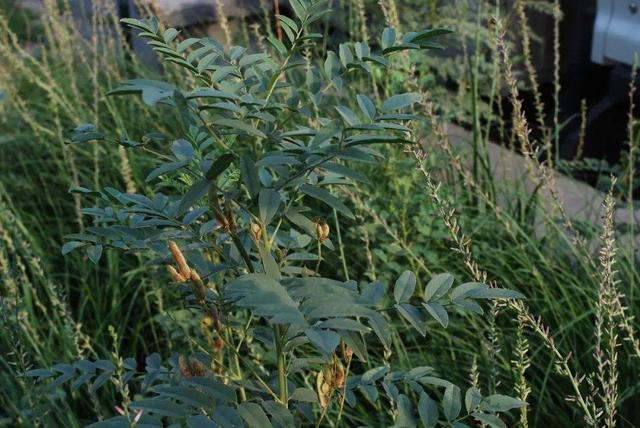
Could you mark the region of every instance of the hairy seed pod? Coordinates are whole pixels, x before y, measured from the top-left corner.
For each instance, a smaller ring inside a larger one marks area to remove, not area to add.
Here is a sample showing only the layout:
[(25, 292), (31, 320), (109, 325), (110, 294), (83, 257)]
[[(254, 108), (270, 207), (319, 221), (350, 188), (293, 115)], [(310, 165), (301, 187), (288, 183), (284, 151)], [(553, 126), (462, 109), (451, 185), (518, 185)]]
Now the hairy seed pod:
[(214, 344), (214, 349), (216, 352), (220, 352), (224, 347), (225, 344), (223, 339), (221, 337), (217, 337)]
[(178, 363), (179, 369), (181, 373), (185, 378), (189, 378), (193, 376), (192, 375), (189, 365), (186, 360), (181, 354), (178, 359)]
[(208, 289), (207, 288), (199, 275), (195, 270), (196, 269), (191, 269), (190, 274), (190, 279), (193, 284), (194, 288), (194, 293), (199, 304), (204, 304)]
[(251, 223), (250, 228), (251, 233), (256, 241), (259, 242), (262, 240), (262, 230), (261, 226), (255, 223)]
[(210, 306), (209, 315), (211, 318), (213, 322), (213, 326), (217, 333), (221, 335), (222, 328), (222, 324), (219, 317), (219, 313), (215, 304), (211, 304)]
[(221, 228), (226, 231), (229, 231), (229, 226), (227, 220), (220, 210), (216, 207), (214, 210), (214, 215), (216, 219), (220, 224)]
[(186, 378), (197, 377), (201, 377), (206, 375), (206, 369), (204, 364), (200, 360), (193, 358), (188, 362), (181, 354), (178, 359), (178, 363), (179, 369), (182, 375)]
[(234, 220), (233, 215), (229, 201), (225, 201), (224, 210), (224, 215), (229, 232), (234, 233), (235, 233), (236, 229), (236, 225)]
[(193, 270), (190, 270), (190, 274), (189, 277), (192, 282), (201, 283), (202, 281), (202, 280), (198, 273), (197, 273), (194, 268)]
[(318, 373), (316, 380), (316, 390), (318, 397), (320, 406), (324, 409), (328, 406), (331, 393), (331, 385), (326, 382), (324, 373), (321, 369)]
[(206, 366), (199, 360), (195, 358), (192, 358), (191, 361), (191, 366), (190, 364), (192, 375), (198, 377), (202, 377), (206, 375)]
[(213, 325), (214, 323), (214, 319), (209, 315), (205, 315), (202, 319), (201, 323), (203, 327), (203, 328), (207, 329)]
[(177, 282), (181, 283), (186, 282), (186, 278), (185, 278), (179, 273), (177, 271), (173, 266), (167, 264), (166, 269), (167, 271), (175, 282)]
[(345, 376), (345, 372), (344, 368), (338, 359), (336, 359), (334, 365), (333, 369), (332, 388), (338, 389), (344, 386)]
[(179, 369), (182, 375), (186, 378), (188, 378), (192, 377), (192, 374), (188, 363), (185, 358), (181, 355), (180, 355), (178, 359), (178, 363)]
[(328, 239), (330, 231), (329, 225), (325, 223), (325, 224), (322, 225), (322, 231), (323, 237), (325, 240)]
[(315, 224), (316, 228), (316, 233), (318, 241), (323, 242), (327, 240), (329, 235), (330, 230), (328, 224), (324, 223), (317, 223)]
[(195, 269), (191, 269), (189, 278), (193, 285), (194, 289), (194, 293), (199, 304), (203, 304), (208, 290), (201, 278)]
[(352, 360), (353, 356), (353, 349), (350, 347), (344, 342), (342, 342), (342, 352), (344, 360), (347, 364)]
[(190, 278), (190, 269), (184, 256), (182, 252), (178, 246), (175, 242), (170, 240), (168, 243), (169, 249), (177, 266), (181, 276), (185, 278)]

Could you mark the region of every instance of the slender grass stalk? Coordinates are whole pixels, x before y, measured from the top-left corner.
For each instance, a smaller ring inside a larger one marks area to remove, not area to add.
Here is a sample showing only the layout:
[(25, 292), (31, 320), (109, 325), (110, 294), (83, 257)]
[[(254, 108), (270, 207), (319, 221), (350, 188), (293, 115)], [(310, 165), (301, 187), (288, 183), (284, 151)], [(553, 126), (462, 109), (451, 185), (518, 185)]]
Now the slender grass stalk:
[(587, 106), (586, 101), (584, 98), (581, 100), (580, 115), (580, 121), (579, 138), (576, 151), (576, 159), (581, 159), (583, 156), (586, 136), (587, 116)]
[[(525, 335), (526, 321), (521, 315), (517, 315), (517, 337), (516, 346), (514, 351), (515, 355), (515, 359), (511, 362), (515, 367), (516, 378), (515, 391), (520, 400), (527, 402), (528, 398), (531, 393), (531, 388), (528, 383), (526, 373), (531, 364), (529, 356), (529, 342)], [(520, 416), (519, 421), (521, 427), (526, 428), (529, 426), (528, 416), (529, 406), (525, 406), (520, 409)]]
[(603, 229), (601, 237), (603, 245), (600, 251), (599, 259), (601, 268), (600, 275), (600, 283), (595, 308), (596, 319), (595, 324), (595, 348), (594, 355), (597, 365), (597, 371), (596, 376), (599, 383), (598, 395), (602, 402), (603, 413), (599, 423), (608, 428), (616, 426), (616, 409), (618, 398), (618, 324), (617, 319), (620, 315), (618, 311), (619, 294), (616, 288), (615, 267), (617, 250), (614, 233), (614, 203), (612, 193), (616, 180), (612, 177), (612, 188), (607, 195), (604, 202)]
[(548, 158), (552, 166), (557, 163), (559, 159), (560, 141), (560, 125), (559, 121), (560, 107), (560, 92), (561, 88), (560, 77), (560, 23), (562, 19), (562, 13), (559, 0), (554, 0), (553, 15), (553, 77), (554, 99), (553, 122), (553, 137), (555, 152), (551, 157), (550, 141), (547, 145)]
[[(530, 88), (534, 98), (534, 106), (536, 113), (536, 118), (537, 124), (541, 131), (543, 136), (543, 141), (548, 141), (548, 130), (545, 122), (544, 105), (539, 87), (537, 73), (533, 63), (530, 44), (531, 44), (531, 39), (530, 35), (531, 31), (526, 14), (525, 9), (524, 0), (517, 0), (515, 4), (515, 10), (517, 14), (520, 31), (523, 57), (524, 64), (528, 75)], [(550, 150), (546, 156), (551, 156)]]
[[(229, 24), (228, 18), (224, 9), (224, 5), (221, 0), (214, 0), (217, 16), (218, 22), (225, 36), (226, 47), (230, 47), (233, 46), (233, 38), (231, 30)], [(276, 5), (278, 1), (276, 0)]]
[[(449, 231), (458, 252), (463, 257), (464, 263), (475, 281), (486, 283), (495, 286), (495, 282), (488, 282), (488, 275), (486, 271), (482, 270), (471, 253), (471, 240), (461, 233), (455, 209), (451, 208), (448, 203), (440, 195), (441, 184), (435, 182), (424, 166), (425, 155), (421, 150), (413, 148), (411, 152), (417, 161), (419, 170), (424, 176), (427, 190), (437, 207), (443, 220)], [(592, 410), (582, 392), (580, 386), (582, 378), (574, 373), (570, 367), (570, 356), (563, 355), (557, 346), (553, 337), (542, 321), (531, 314), (527, 306), (521, 301), (510, 302), (510, 306), (516, 310), (518, 314), (522, 314), (528, 325), (543, 341), (546, 347), (550, 351), (558, 373), (567, 378), (571, 383), (575, 396), (575, 400), (584, 414), (586, 423), (590, 426), (596, 426), (597, 417), (592, 414)]]

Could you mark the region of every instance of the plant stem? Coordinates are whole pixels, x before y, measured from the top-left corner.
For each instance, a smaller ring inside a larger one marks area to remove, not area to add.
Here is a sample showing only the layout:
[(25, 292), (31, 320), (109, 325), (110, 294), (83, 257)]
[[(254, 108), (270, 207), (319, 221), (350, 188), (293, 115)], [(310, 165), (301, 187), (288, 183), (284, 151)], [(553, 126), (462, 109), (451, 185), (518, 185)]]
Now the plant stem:
[(287, 377), (286, 372), (284, 349), (284, 333), (280, 326), (273, 326), (274, 333), (277, 361), (279, 392), (279, 400), (283, 406), (288, 407)]
[(343, 413), (344, 409), (344, 406), (346, 399), (347, 382), (350, 372), (351, 363), (354, 359), (350, 359), (347, 365), (345, 377), (344, 384), (341, 396), (339, 411), (336, 422), (336, 427), (339, 426)]
[(332, 396), (333, 396), (333, 391), (332, 389), (328, 398), (328, 402), (326, 407), (324, 407), (320, 417), (315, 427), (315, 428), (319, 428), (321, 425), (329, 409)]
[(282, 74), (285, 70), (295, 51), (299, 38), (303, 35), (304, 26), (297, 33), (291, 48), (288, 53), (279, 69), (277, 73), (272, 77), (267, 95), (265, 98), (265, 105), (267, 105), (275, 89), (277, 82)]
[(244, 261), (250, 273), (254, 273), (255, 271), (249, 255), (246, 251), (239, 238), (236, 233), (230, 233), (232, 239), (237, 249)]
[[(227, 333), (227, 342), (231, 344), (233, 348), (236, 352), (232, 352), (236, 373), (239, 379), (239, 383), (242, 383), (244, 377), (239, 357), (237, 352), (238, 348), (238, 346), (233, 338), (231, 327), (227, 327), (226, 331)], [(246, 391), (244, 387), (240, 385), (239, 392), (240, 398), (240, 402), (243, 402), (247, 400)]]
[(315, 269), (316, 273), (319, 273), (319, 271), (322, 259), (322, 244), (320, 240), (318, 238), (317, 243), (317, 248), (318, 258)]
[[(229, 343), (228, 343), (223, 339), (226, 349), (229, 349), (244, 365), (247, 369), (254, 377), (256, 382), (264, 388), (264, 391), (277, 400), (279, 397), (275, 393), (263, 379), (257, 371), (253, 368), (250, 360), (243, 358), (241, 354)], [(194, 347), (198, 349), (206, 355), (212, 358), (214, 358), (209, 349), (205, 348), (192, 337), (188, 335), (185, 330), (185, 337)], [(172, 314), (168, 313), (169, 318), (176, 323), (179, 323)]]
[(349, 281), (350, 279), (346, 262), (343, 243), (342, 241), (340, 225), (336, 209), (333, 209), (334, 220), (335, 224), (338, 241), (340, 257), (346, 281)]

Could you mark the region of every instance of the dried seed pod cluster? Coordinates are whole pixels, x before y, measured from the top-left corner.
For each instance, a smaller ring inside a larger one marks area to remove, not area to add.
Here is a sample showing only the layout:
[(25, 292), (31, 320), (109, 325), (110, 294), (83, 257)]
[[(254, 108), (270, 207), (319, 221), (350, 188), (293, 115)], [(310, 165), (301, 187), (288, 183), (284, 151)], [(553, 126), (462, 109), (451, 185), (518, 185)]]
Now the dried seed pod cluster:
[(179, 369), (181, 373), (185, 378), (198, 377), (202, 377), (206, 375), (206, 368), (204, 364), (199, 360), (195, 358), (191, 358), (188, 362), (184, 356), (180, 355), (178, 359), (178, 363)]
[(184, 282), (189, 280), (191, 271), (184, 256), (182, 252), (178, 246), (174, 241), (169, 241), (168, 246), (174, 260), (178, 268), (177, 272), (172, 266), (172, 271), (168, 269), (170, 274), (179, 282)]
[(174, 281), (182, 283), (187, 282), (192, 282), (194, 286), (194, 293), (199, 304), (204, 304), (207, 292), (207, 288), (196, 270), (190, 267), (189, 266), (184, 255), (179, 247), (175, 242), (170, 240), (168, 243), (169, 250), (173, 259), (177, 266), (177, 270), (173, 265), (167, 265), (166, 269)]
[(343, 340), (341, 344), (343, 359), (348, 365), (351, 361), (353, 357), (353, 349), (347, 345)]
[(325, 223), (319, 223), (319, 222), (315, 224), (316, 228), (316, 236), (317, 238), (321, 243), (327, 240), (329, 236), (330, 230), (329, 225)]
[(345, 370), (341, 361), (334, 355), (333, 362), (322, 369), (318, 374), (316, 378), (316, 391), (318, 395), (319, 402), (322, 408), (326, 408), (328, 405), (332, 394), (334, 390), (344, 387), (345, 381)]

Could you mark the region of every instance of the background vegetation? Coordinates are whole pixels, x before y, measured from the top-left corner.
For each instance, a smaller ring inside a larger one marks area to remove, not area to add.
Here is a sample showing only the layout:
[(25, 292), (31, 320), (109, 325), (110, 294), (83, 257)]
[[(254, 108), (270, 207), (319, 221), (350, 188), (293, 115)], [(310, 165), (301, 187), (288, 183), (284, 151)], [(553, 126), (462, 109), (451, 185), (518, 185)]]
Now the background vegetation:
[[(491, 2), (456, 2), (440, 7), (434, 0), (413, 5), (406, 2), (356, 0), (332, 5), (348, 18), (341, 25), (328, 18), (319, 24), (332, 44), (344, 39), (363, 40), (377, 46), (381, 29), (391, 25), (400, 33), (417, 30), (416, 17), (425, 17), (429, 27), (448, 27), (455, 31), (443, 41), (451, 54), (445, 58), (429, 53), (409, 56), (388, 73), (373, 73), (371, 81), (353, 82), (344, 89), (353, 96), (375, 86), (371, 98), (380, 101), (397, 92), (420, 91), (424, 100), (419, 110), (428, 123), (416, 132), (427, 154), (386, 147), (384, 161), (359, 170), (368, 180), (341, 191), (356, 219), (335, 218), (329, 210), (324, 221), (341, 234), (342, 246), (328, 253), (321, 272), (341, 279), (360, 278), (391, 284), (406, 268), (425, 278), (446, 271), (466, 281), (487, 281), (524, 293), (527, 307), (494, 303), (483, 317), (462, 315), (445, 330), (430, 322), (426, 338), (412, 332), (407, 324), (397, 320), (392, 331), (414, 345), (394, 348), (394, 362), (402, 369), (427, 364), (459, 386), (479, 385), (484, 394), (502, 392), (529, 402), (527, 409), (507, 420), (508, 426), (582, 426), (589, 417), (599, 417), (606, 426), (639, 426), (640, 411), (637, 407), (640, 345), (636, 334), (640, 275), (632, 228), (612, 225), (612, 204), (632, 201), (638, 140), (635, 117), (630, 122), (628, 152), (611, 192), (605, 225), (575, 223), (555, 196), (557, 186), (552, 168), (555, 137), (560, 126), (549, 106), (527, 120), (518, 113), (521, 89), (535, 92), (522, 32), (523, 16), (535, 9), (559, 19), (557, 5), (545, 2), (517, 2), (523, 9), (502, 10)], [(143, 254), (106, 251), (96, 266), (83, 253), (60, 254), (65, 236), (86, 228), (79, 195), (67, 192), (72, 186), (109, 187), (150, 194), (153, 188), (144, 180), (153, 164), (153, 155), (111, 144), (65, 145), (69, 129), (80, 123), (94, 123), (107, 135), (139, 136), (151, 130), (171, 134), (179, 119), (148, 107), (137, 97), (108, 97), (104, 95), (127, 78), (159, 76), (173, 83), (181, 79), (175, 67), (144, 67), (130, 51), (110, 2), (93, 1), (94, 17), (87, 35), (81, 33), (66, 6), (47, 1), (46, 19), (37, 21), (7, 1), (0, 3), (0, 287), (2, 311), (0, 322), (0, 424), (7, 426), (80, 426), (112, 414), (122, 398), (115, 387), (92, 393), (64, 389), (44, 390), (36, 380), (22, 376), (25, 371), (83, 358), (134, 357), (140, 365), (154, 352), (166, 357), (191, 347), (186, 329), (193, 327), (179, 293)], [(526, 175), (540, 192), (531, 192), (523, 185), (493, 180), (488, 163), (488, 141), (496, 136), (525, 155)], [(264, 37), (277, 32), (274, 16), (266, 16), (241, 34), (229, 34), (236, 43), (267, 46)], [(393, 422), (387, 411), (373, 405), (346, 409), (350, 422), (372, 427)], [(441, 126), (452, 120), (472, 130), (470, 141), (454, 146)], [(504, 98), (515, 112), (506, 122), (499, 112)], [(372, 354), (372, 366), (383, 364), (385, 356)], [(523, 53), (522, 57), (507, 55), (509, 48)], [(340, 252), (349, 255), (346, 267)], [(539, 198), (543, 190), (553, 197)], [(549, 161), (541, 163), (545, 150)]]

